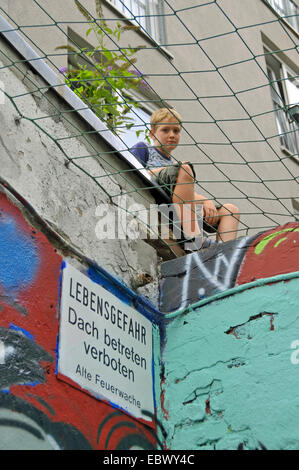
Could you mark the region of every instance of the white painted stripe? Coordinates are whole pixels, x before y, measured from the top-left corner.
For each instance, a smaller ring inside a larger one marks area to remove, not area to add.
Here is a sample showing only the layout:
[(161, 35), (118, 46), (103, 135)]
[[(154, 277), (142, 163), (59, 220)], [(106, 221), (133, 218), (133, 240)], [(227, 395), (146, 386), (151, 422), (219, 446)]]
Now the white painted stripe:
[(5, 347), (4, 342), (0, 340), (0, 364), (4, 364), (5, 362)]

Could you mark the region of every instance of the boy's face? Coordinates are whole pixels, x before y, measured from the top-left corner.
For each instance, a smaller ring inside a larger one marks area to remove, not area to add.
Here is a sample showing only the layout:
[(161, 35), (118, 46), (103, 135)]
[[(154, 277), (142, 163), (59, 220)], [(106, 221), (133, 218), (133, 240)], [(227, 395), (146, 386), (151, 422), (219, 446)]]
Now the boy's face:
[(162, 123), (153, 127), (150, 132), (150, 136), (153, 141), (155, 146), (164, 154), (167, 155), (171, 153), (175, 149), (178, 144), (180, 139), (181, 127), (180, 123), (175, 119), (169, 119), (166, 124)]

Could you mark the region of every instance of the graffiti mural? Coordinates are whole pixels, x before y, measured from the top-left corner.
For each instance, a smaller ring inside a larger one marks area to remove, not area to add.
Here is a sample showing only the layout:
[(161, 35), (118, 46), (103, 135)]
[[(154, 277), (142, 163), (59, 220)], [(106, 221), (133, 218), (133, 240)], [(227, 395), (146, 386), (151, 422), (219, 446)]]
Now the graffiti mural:
[(202, 299), (207, 298), (231, 288), (257, 280), (291, 272), (298, 271), (299, 263), (299, 222), (293, 222), (250, 237), (242, 238), (214, 246), (208, 249), (193, 253), (181, 258), (165, 262), (161, 265), (160, 308), (161, 312), (169, 312), (184, 308)]
[(156, 449), (155, 425), (151, 428), (112, 407), (108, 403), (100, 401), (60, 380), (56, 377), (57, 342), (59, 329), (58, 320), (59, 281), (62, 258), (43, 233), (39, 232), (28, 223), (20, 210), (8, 199), (4, 193), (0, 192), (0, 385), (0, 449), (131, 449)]
[(284, 274), (298, 271), (299, 267), (299, 222), (295, 223), (290, 223), (259, 235), (248, 249), (245, 257), (240, 267), (237, 279), (237, 285), (239, 285), (254, 281), (257, 279), (266, 278), (280, 274)]

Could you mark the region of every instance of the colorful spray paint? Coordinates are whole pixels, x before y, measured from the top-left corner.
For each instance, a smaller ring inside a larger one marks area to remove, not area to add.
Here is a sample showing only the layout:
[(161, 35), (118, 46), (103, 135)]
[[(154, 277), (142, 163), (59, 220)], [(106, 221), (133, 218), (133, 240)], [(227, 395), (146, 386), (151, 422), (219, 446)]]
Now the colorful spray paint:
[(57, 344), (59, 329), (59, 288), (60, 270), (64, 259), (43, 233), (29, 224), (21, 211), (4, 193), (0, 193), (0, 401), (0, 449), (125, 449), (135, 448), (144, 449), (154, 449), (157, 444), (155, 425), (150, 427), (111, 406), (106, 402), (97, 400), (83, 391), (75, 388), (58, 379), (56, 374)]

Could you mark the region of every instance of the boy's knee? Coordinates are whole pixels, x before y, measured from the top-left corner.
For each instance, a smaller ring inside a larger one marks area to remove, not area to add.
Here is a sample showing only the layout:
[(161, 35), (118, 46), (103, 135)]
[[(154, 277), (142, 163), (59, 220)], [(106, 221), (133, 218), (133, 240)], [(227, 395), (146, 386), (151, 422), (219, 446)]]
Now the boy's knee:
[(192, 181), (194, 180), (192, 168), (187, 164), (182, 164), (180, 167), (178, 175), (179, 178), (184, 180), (187, 181)]
[(239, 208), (236, 205), (229, 203), (225, 204), (223, 204), (222, 208), (231, 215), (232, 215), (237, 218), (241, 217), (240, 216), (240, 212)]

